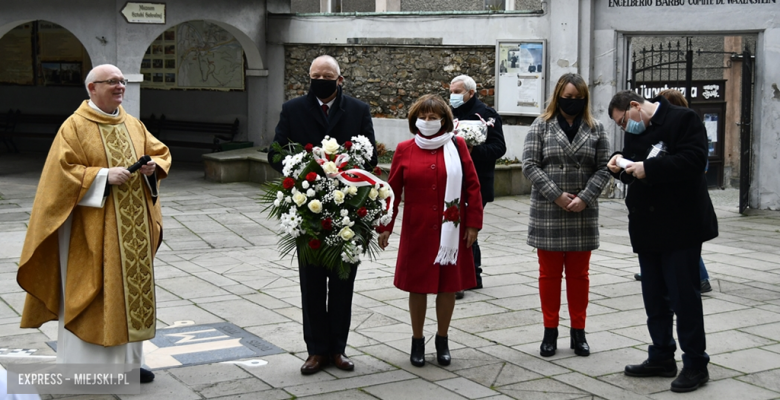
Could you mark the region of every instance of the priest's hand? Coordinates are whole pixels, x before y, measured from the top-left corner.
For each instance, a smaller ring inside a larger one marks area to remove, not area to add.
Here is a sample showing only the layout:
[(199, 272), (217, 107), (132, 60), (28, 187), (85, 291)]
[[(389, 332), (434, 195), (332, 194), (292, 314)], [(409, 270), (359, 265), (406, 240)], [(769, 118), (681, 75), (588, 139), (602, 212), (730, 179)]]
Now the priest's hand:
[(108, 169), (108, 181), (110, 185), (121, 185), (131, 178), (131, 173), (127, 169), (123, 167), (114, 167)]
[(383, 249), (383, 250), (388, 246), (389, 242), (389, 237), (391, 233), (392, 232), (386, 231), (381, 233), (380, 233), (378, 237), (378, 243), (381, 249)]
[(471, 227), (467, 227), (463, 237), (466, 240), (467, 248), (470, 248), (475, 241), (477, 240), (478, 236), (478, 229), (476, 228)]
[(146, 176), (150, 176), (154, 174), (156, 167), (156, 163), (152, 160), (153, 161), (149, 161), (146, 165), (142, 166), (141, 165), (140, 172)]

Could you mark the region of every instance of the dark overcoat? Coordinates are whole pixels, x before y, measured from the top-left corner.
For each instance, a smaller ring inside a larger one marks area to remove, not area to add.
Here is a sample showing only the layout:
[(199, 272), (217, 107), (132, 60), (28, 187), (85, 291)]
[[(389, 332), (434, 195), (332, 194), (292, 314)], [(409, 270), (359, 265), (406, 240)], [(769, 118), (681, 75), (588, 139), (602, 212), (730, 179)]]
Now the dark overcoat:
[[(523, 173), (532, 182), (531, 204), (527, 244), (538, 249), (553, 251), (589, 251), (599, 248), (598, 211), (598, 198), (610, 178), (606, 165), (609, 160), (609, 144), (602, 124), (596, 120), (592, 129), (583, 121), (571, 144), (555, 117), (547, 121), (540, 117), (534, 121), (525, 140), (523, 156)], [(586, 208), (580, 212), (567, 212), (554, 202), (564, 192), (574, 194), (586, 203)]]
[(476, 280), (473, 253), (466, 245), (464, 237), (466, 227), (482, 229), (483, 211), (478, 179), (464, 139), (457, 137), (457, 147), (462, 161), (463, 175), (462, 194), (460, 203), (461, 217), (457, 264), (443, 266), (434, 263), (439, 249), (447, 175), (443, 150), (422, 150), (413, 139), (399, 143), (394, 155), (388, 181), (394, 191), (395, 197), (393, 220), (389, 225), (377, 227), (379, 232), (392, 231), (402, 196), (404, 202), (403, 223), (397, 259), (394, 283), (399, 289), (414, 293), (440, 293), (461, 291), (476, 286)]
[[(706, 130), (700, 118), (693, 110), (672, 105), (662, 95), (652, 100), (660, 106), (650, 120), (650, 124), (642, 135), (624, 133), (624, 147), (620, 153), (626, 158), (635, 161), (644, 161), (645, 179), (635, 181), (629, 185), (626, 202), (629, 213), (629, 232), (634, 253), (657, 252), (689, 248), (716, 237), (718, 233), (717, 218), (707, 188), (705, 170), (708, 154)], [(667, 145), (667, 155), (646, 160), (650, 147), (662, 141)]]
[(489, 107), (478, 99), (475, 95), (465, 103), (457, 108), (453, 108), (454, 117), (460, 120), (479, 120), (480, 115), (486, 122), (489, 118), (494, 118), (494, 126), (488, 128), (486, 141), (482, 144), (474, 147), (471, 152), (471, 156), (478, 176), (481, 187), (481, 192), (483, 203), (492, 202), (494, 199), (494, 174), (496, 161), (506, 154), (506, 146), (502, 126), (501, 116), (493, 109)]
[[(337, 96), (327, 116), (323, 112), (317, 99), (312, 93), (288, 101), (283, 104), (279, 121), (276, 127), (274, 141), (284, 146), (288, 143), (293, 142), (303, 145), (310, 143), (315, 146), (320, 146), (323, 139), (326, 135), (336, 139), (339, 144), (350, 141), (353, 136), (362, 135), (369, 139), (371, 143), (375, 145), (375, 139), (369, 106), (358, 100), (343, 94), (339, 85)], [(275, 152), (271, 149), (268, 154), (268, 160), (276, 171), (282, 172), (282, 162), (273, 162)], [(363, 166), (368, 169), (377, 165), (377, 156), (375, 148), (371, 162), (371, 166)]]

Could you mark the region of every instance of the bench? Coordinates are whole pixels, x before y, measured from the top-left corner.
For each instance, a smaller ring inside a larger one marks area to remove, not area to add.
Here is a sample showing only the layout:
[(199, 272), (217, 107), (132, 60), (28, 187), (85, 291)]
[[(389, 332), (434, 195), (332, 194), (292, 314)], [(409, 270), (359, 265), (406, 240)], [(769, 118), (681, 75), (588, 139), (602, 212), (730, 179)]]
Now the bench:
[[(157, 119), (153, 113), (149, 118), (143, 118), (142, 121), (150, 132), (168, 146), (200, 148), (210, 149), (214, 152), (220, 151), (220, 147), (221, 142), (231, 142), (238, 132), (239, 124), (237, 117), (234, 122), (230, 123), (198, 122), (191, 121), (171, 120), (166, 118), (164, 114)], [(209, 142), (193, 140), (172, 140), (164, 139), (163, 136), (167, 136), (171, 132), (179, 132), (199, 134), (204, 134), (211, 137)]]
[(2, 136), (3, 142), (11, 152), (18, 153), (18, 149), (13, 141), (13, 137), (28, 138), (54, 139), (60, 127), (70, 115), (38, 114), (29, 114), (21, 113), (19, 109), (15, 111), (9, 110), (9, 112), (0, 118), (0, 136)]

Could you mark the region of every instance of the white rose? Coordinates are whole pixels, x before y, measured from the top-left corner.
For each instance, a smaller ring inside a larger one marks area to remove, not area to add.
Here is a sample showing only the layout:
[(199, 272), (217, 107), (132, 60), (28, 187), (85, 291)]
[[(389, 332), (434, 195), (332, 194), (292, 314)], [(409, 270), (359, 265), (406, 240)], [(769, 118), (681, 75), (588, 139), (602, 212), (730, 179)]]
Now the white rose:
[(369, 193), (368, 196), (372, 201), (376, 199), (379, 193), (375, 188), (372, 188)]
[(284, 197), (284, 196), (283, 192), (279, 191), (277, 193), (277, 198), (278, 200), (282, 200)]
[(308, 205), (308, 208), (313, 212), (317, 214), (321, 213), (322, 209), (322, 204), (319, 200), (313, 199), (315, 200), (310, 201)]
[(307, 202), (307, 198), (305, 194), (299, 192), (295, 194), (294, 194), (292, 198), (293, 201), (299, 206), (300, 206)]
[(306, 195), (308, 197), (314, 197), (316, 193), (313, 189), (312, 190), (311, 188), (307, 190)]
[(279, 207), (281, 204), (280, 200), (279, 199), (275, 199), (277, 200), (274, 200), (273, 204), (275, 207)]
[(337, 139), (326, 139), (322, 141), (322, 148), (326, 154), (331, 155), (329, 154), (334, 154), (338, 151), (339, 147), (339, 145), (336, 140)]
[(291, 196), (286, 196), (284, 200), (287, 203), (291, 203), (292, 201), (292, 200)]
[(343, 209), (341, 210), (340, 211), (340, 216), (344, 217), (348, 216), (349, 212), (348, 210)]
[(309, 182), (305, 180), (301, 183), (303, 189), (308, 189), (310, 186)]
[(385, 199), (390, 196), (391, 191), (390, 190), (388, 187), (383, 187), (379, 189), (379, 195), (380, 199)]
[(357, 194), (358, 190), (356, 186), (349, 185), (347, 189), (347, 193), (351, 196), (353, 196)]
[(344, 241), (348, 241), (352, 239), (355, 235), (354, 231), (353, 231), (348, 227), (343, 227), (339, 233), (339, 235)]
[(338, 173), (338, 168), (334, 162), (330, 161), (329, 161), (322, 165), (322, 167), (323, 171), (327, 174), (334, 174)]
[(345, 194), (342, 192), (338, 190), (335, 190), (333, 193), (334, 202), (337, 204), (341, 204), (344, 202)]

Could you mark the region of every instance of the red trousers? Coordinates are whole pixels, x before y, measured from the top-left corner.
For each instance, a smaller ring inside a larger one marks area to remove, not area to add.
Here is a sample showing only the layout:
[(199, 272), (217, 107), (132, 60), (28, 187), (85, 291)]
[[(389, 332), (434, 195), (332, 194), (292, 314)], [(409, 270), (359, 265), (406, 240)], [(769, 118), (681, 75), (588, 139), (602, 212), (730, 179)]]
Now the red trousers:
[(544, 323), (544, 328), (557, 328), (559, 323), (559, 313), (561, 302), (561, 283), (564, 269), (566, 274), (566, 283), (568, 306), (571, 322), (571, 329), (585, 329), (586, 309), (588, 304), (589, 284), (589, 260), (591, 255), (590, 251), (567, 252), (549, 251), (538, 249), (537, 252), (540, 266), (539, 287)]

